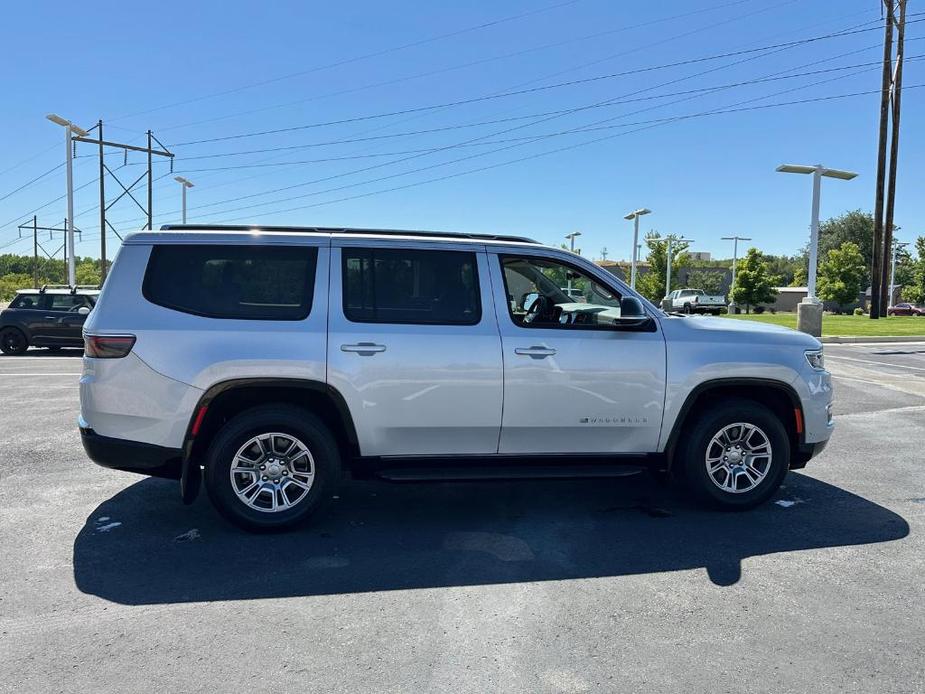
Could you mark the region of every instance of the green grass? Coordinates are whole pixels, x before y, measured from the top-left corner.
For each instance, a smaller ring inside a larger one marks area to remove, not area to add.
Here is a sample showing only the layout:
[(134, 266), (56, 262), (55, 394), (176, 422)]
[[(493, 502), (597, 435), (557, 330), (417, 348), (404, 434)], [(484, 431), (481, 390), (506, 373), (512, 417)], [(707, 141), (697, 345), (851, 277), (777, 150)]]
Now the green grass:
[[(896, 316), (872, 320), (865, 316), (843, 315), (823, 315), (822, 336), (925, 336), (925, 317), (909, 316)], [(771, 323), (796, 329), (796, 313), (782, 313), (772, 314), (768, 313), (747, 315), (743, 314), (724, 316), (733, 319), (752, 320), (767, 323)]]

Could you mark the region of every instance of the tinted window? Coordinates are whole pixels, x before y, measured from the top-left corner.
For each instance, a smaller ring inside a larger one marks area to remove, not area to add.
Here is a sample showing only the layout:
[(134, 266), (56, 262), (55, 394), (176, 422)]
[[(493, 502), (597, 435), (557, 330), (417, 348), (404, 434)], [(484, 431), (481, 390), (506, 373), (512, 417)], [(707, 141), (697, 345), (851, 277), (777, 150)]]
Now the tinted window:
[(16, 296), (10, 304), (10, 308), (25, 309), (40, 309), (42, 296), (35, 294), (21, 294)]
[(153, 247), (144, 280), (143, 293), (148, 301), (176, 310), (209, 317), (235, 319), (301, 320), (308, 316), (311, 308), (317, 249), (305, 246), (286, 246), (163, 245)]
[(474, 324), (479, 322), (481, 315), (478, 277), (475, 254), (470, 252), (397, 249), (366, 249), (344, 248), (342, 254), (344, 313), (349, 320), (357, 322), (439, 324)]

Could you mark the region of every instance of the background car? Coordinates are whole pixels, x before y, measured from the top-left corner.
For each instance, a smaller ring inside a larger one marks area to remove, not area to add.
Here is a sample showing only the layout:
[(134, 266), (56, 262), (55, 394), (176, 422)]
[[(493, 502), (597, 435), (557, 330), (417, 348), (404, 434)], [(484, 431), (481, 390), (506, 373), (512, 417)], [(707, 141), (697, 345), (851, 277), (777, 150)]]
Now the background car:
[(19, 290), (7, 309), (0, 312), (0, 350), (7, 355), (22, 354), (31, 346), (55, 349), (66, 347), (83, 347), (82, 329), (87, 316), (96, 304), (100, 289), (86, 287), (50, 286), (46, 285), (39, 289), (27, 289)]
[(892, 306), (888, 307), (887, 314), (891, 316), (921, 316), (925, 315), (925, 309), (917, 307), (907, 302), (903, 302)]

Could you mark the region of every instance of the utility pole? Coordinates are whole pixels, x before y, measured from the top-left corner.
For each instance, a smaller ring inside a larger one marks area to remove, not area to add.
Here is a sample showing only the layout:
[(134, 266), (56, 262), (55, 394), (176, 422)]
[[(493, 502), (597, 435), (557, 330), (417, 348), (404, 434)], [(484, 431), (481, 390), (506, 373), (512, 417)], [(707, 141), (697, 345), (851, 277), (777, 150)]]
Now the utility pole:
[(153, 207), (152, 178), (152, 133), (150, 129), (147, 132), (147, 181), (148, 185), (147, 196), (147, 230), (153, 230)]
[(888, 128), (891, 78), (893, 20), (894, 0), (883, 0), (886, 11), (882, 74), (877, 167), (874, 213), (874, 226), (872, 243), (871, 300), (869, 315), (870, 319), (878, 319), (881, 314), (881, 278), (883, 263), (883, 238), (884, 186), (886, 175), (887, 132)]
[(97, 125), (99, 141), (98, 148), (99, 165), (100, 231), (101, 235), (100, 240), (100, 251), (101, 255), (100, 270), (100, 282), (101, 286), (105, 281), (107, 273), (106, 238), (106, 216), (105, 193), (105, 170), (103, 136), (103, 123), (100, 118)]
[[(565, 236), (566, 239), (569, 239), (570, 243), (570, 250), (573, 254), (575, 251), (575, 238), (581, 235), (581, 231), (575, 231)], [(570, 299), (571, 295), (572, 285), (571, 278), (567, 278), (567, 288)]]
[(33, 272), (34, 288), (39, 289), (38, 278), (38, 235), (37, 216), (33, 214), (33, 248), (34, 252), (33, 261)]
[(732, 290), (735, 286), (735, 282), (737, 265), (737, 245), (739, 240), (746, 241), (752, 240), (751, 237), (742, 237), (737, 235), (732, 237), (722, 237), (722, 240), (734, 240), (734, 254), (732, 270), (732, 276), (730, 288), (730, 300), (728, 306), (729, 313), (732, 313), (736, 306), (732, 296)]
[[(889, 157), (889, 169), (887, 183), (885, 221), (883, 227), (883, 253), (881, 257), (885, 259), (887, 252), (892, 248), (896, 177), (899, 145), (901, 95), (903, 64), (905, 17), (907, 0), (897, 0), (899, 11), (899, 18), (896, 24), (896, 60), (893, 71), (891, 90), (892, 104), (892, 124)], [(886, 263), (883, 261), (881, 272), (881, 315), (892, 301), (892, 293), (888, 298), (886, 285), (887, 273)], [(891, 15), (887, 21), (895, 21)]]

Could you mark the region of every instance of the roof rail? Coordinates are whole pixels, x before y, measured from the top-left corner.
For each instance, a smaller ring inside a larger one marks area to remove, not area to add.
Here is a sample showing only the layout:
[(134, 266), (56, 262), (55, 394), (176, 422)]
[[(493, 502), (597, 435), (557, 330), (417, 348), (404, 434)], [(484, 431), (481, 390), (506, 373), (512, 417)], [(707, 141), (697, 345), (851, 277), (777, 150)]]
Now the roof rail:
[(256, 231), (302, 233), (326, 233), (409, 236), (415, 237), (458, 238), (478, 240), (512, 242), (538, 244), (539, 242), (531, 238), (513, 235), (480, 234), (476, 233), (419, 230), (369, 229), (355, 228), (246, 225), (166, 224), (159, 227), (163, 231), (240, 231), (251, 232)]

